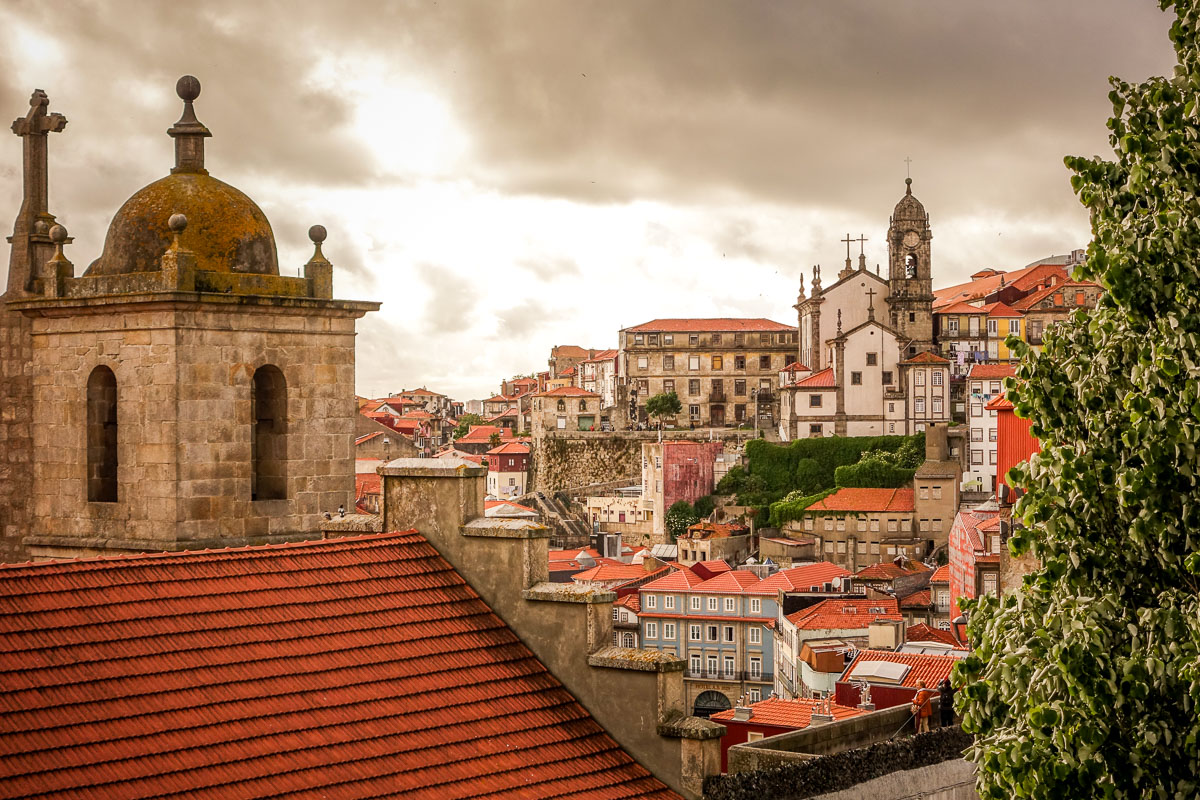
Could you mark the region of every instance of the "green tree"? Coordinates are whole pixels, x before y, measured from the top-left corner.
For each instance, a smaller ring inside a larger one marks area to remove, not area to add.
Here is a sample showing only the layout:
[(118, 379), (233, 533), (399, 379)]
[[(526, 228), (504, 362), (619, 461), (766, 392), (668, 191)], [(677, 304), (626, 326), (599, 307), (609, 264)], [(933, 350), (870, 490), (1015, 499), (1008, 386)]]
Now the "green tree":
[(490, 448), (494, 448), (499, 446), (502, 442), (502, 435), (498, 432), (493, 432), (489, 437), (488, 443)]
[(472, 426), (485, 424), (484, 420), (480, 415), (472, 413), (467, 413), (459, 417), (453, 432), (453, 436), (456, 440), (466, 435)]
[(802, 495), (814, 494), (824, 488), (824, 472), (816, 459), (810, 458), (803, 458), (797, 464), (795, 472), (795, 485)]
[(659, 425), (662, 425), (663, 418), (678, 415), (682, 410), (682, 404), (674, 391), (665, 393), (659, 393), (649, 398), (646, 404), (647, 414), (658, 419)]
[(691, 504), (684, 500), (678, 500), (666, 511), (665, 526), (673, 543), (679, 535), (686, 532), (689, 527), (700, 521)]
[(1041, 564), (1016, 594), (969, 604), (969, 634), (976, 650), (955, 669), (964, 727), (976, 734), (971, 755), (978, 765), (981, 797), (1192, 798), (1200, 778), (1200, 484), (1200, 206), (1200, 42), (1197, 0), (1179, 0), (1170, 34), (1180, 63), (1173, 76), (1134, 84), (1112, 79), (1110, 137), (1116, 161), (1067, 157), (1073, 188), (1091, 215), (1093, 239), (1075, 278), (1098, 281), (1107, 291), (1094, 313), (1077, 311), (1047, 333), (1041, 355), (1010, 338), (1022, 360), (1008, 394), (1042, 443), (1042, 453), (1011, 473), (1014, 484), (1028, 490), (1014, 509), (1018, 527), (1008, 545), (1015, 554), (1031, 553)]

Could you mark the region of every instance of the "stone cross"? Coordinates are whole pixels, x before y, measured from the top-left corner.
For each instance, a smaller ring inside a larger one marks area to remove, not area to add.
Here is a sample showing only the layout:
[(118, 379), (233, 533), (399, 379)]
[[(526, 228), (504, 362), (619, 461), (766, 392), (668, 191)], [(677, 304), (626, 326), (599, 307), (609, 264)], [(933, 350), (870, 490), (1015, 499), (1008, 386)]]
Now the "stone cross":
[(869, 307), (873, 310), (873, 298), (877, 293), (872, 286), (866, 293), (869, 299)]
[(904, 160), (906, 164), (906, 178), (911, 178), (911, 164), (912, 160), (910, 157), (906, 157)]
[(865, 242), (869, 239), (860, 233), (860, 237), (854, 241), (858, 241), (860, 244), (860, 257), (864, 256), (864, 248)]
[(850, 262), (850, 246), (851, 242), (856, 241), (850, 237), (849, 232), (844, 240), (839, 240), (847, 244), (847, 264), (851, 263)]
[(47, 114), (49, 100), (47, 95), (42, 89), (34, 90), (30, 100), (30, 110), (24, 118), (19, 118), (12, 123), (12, 132), (23, 138), (24, 195), (21, 214), (27, 219), (48, 212), (48, 132), (62, 132), (68, 122), (64, 115), (57, 113)]

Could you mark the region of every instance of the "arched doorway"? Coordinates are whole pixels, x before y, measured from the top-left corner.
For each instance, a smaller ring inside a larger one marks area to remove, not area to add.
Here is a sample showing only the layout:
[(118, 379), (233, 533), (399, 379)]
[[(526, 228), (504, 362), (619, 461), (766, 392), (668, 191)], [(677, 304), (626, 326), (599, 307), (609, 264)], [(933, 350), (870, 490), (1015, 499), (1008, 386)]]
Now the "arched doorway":
[(715, 691), (705, 691), (698, 696), (694, 706), (693, 712), (694, 716), (706, 718), (712, 714), (725, 710), (730, 709), (732, 705), (729, 699), (722, 693)]

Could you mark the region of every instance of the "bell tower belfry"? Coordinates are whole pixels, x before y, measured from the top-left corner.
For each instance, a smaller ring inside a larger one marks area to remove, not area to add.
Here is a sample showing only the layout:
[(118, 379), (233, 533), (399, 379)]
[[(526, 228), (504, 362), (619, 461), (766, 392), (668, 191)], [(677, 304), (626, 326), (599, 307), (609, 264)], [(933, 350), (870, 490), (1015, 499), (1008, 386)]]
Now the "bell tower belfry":
[(910, 357), (918, 353), (933, 349), (933, 334), (931, 258), (931, 243), (932, 235), (928, 215), (922, 205), (911, 193), (912, 178), (906, 178), (906, 192), (893, 211), (888, 232), (890, 293), (887, 299), (891, 327), (898, 331), (905, 342), (903, 357)]

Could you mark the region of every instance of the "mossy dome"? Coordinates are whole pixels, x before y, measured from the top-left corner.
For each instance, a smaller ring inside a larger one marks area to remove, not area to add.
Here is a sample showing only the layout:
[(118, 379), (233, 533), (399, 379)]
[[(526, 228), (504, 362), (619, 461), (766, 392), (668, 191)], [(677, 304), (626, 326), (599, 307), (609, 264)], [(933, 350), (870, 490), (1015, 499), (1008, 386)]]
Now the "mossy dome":
[(187, 217), (187, 227), (181, 238), (182, 246), (194, 253), (198, 270), (278, 275), (278, 257), (272, 229), (263, 211), (243, 192), (205, 173), (195, 172), (177, 172), (152, 183), (138, 191), (124, 203), (111, 222), (106, 236), (103, 253), (87, 270), (87, 275), (111, 275), (160, 270), (162, 256), (174, 239), (167, 222), (173, 214), (182, 213)]
[(199, 80), (186, 75), (177, 82), (176, 91), (185, 104), (183, 115), (167, 132), (175, 141), (176, 162), (171, 174), (140, 189), (122, 205), (109, 226), (102, 255), (88, 267), (86, 275), (114, 275), (161, 270), (161, 258), (174, 239), (168, 223), (173, 214), (183, 214), (187, 221), (180, 245), (195, 254), (197, 270), (278, 275), (278, 259), (273, 231), (264, 213), (245, 193), (209, 175), (204, 166), (204, 140), (212, 134), (196, 117), (192, 103), (200, 94)]

